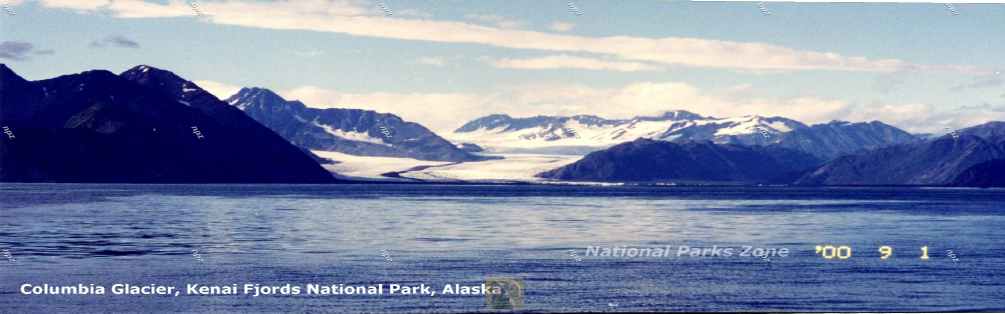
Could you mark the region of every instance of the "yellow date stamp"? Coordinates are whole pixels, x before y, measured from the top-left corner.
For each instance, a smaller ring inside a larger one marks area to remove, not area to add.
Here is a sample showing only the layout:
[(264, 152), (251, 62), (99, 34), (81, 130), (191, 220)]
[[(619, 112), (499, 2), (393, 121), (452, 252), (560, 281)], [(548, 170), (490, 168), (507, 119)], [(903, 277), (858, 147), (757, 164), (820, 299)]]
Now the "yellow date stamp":
[[(853, 248), (849, 245), (844, 245), (824, 244), (824, 245), (815, 245), (815, 254), (816, 254), (827, 260), (846, 260), (852, 258), (853, 254)], [(894, 248), (887, 245), (883, 245), (877, 248), (880, 260), (887, 260), (894, 257)], [(920, 255), (917, 257), (921, 260), (926, 260), (930, 259), (929, 254), (929, 248), (927, 245), (920, 247)]]

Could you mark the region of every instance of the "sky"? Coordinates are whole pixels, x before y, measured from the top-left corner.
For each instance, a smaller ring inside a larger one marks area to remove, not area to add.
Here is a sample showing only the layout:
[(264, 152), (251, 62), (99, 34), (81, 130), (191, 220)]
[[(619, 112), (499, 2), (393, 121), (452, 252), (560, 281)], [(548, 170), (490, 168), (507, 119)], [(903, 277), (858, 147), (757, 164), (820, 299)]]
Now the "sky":
[(1005, 117), (1005, 4), (810, 3), (759, 2), (485, 0), (473, 1), (368, 0), (220, 1), (58, 0), (0, 0), (0, 61), (27, 79), (36, 80), (101, 68), (118, 73), (141, 63), (169, 70), (200, 85), (222, 99), (244, 86), (265, 87), (315, 108), (361, 108), (393, 113), (439, 132), (448, 132), (473, 119), (498, 112), (514, 116), (590, 114), (613, 118), (653, 115), (672, 109), (719, 117), (750, 115), (782, 116), (810, 123), (879, 120), (913, 132), (943, 132)]

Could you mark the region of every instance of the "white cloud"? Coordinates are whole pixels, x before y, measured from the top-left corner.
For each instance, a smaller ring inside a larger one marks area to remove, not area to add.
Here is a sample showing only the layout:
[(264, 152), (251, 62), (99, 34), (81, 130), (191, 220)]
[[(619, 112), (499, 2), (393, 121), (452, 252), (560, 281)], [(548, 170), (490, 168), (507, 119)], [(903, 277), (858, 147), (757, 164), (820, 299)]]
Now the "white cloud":
[(518, 28), (522, 27), (525, 23), (521, 21), (507, 18), (502, 16), (491, 14), (468, 14), (464, 15), (465, 20), (466, 19), (475, 21), (483, 23), (493, 24), (500, 28), (507, 29)]
[[(166, 5), (159, 4), (136, 0), (129, 1), (115, 0), (106, 9), (112, 12), (115, 12), (118, 17), (127, 18), (145, 18), (166, 17), (195, 16), (197, 12), (193, 9), (194, 7), (182, 1), (171, 1)], [(197, 5), (196, 7), (202, 8)]]
[(654, 115), (670, 110), (686, 110), (707, 116), (732, 117), (747, 115), (782, 116), (811, 124), (839, 120), (858, 122), (879, 120), (912, 132), (939, 132), (946, 128), (957, 129), (994, 120), (1005, 120), (1005, 111), (993, 106), (977, 107), (965, 110), (939, 111), (935, 105), (912, 103), (879, 103), (859, 104), (837, 99), (810, 97), (779, 98), (754, 96), (757, 88), (748, 84), (740, 84), (719, 92), (707, 91), (683, 82), (638, 82), (614, 88), (597, 88), (580, 85), (558, 84), (544, 84), (507, 87), (484, 93), (350, 93), (313, 86), (306, 86), (278, 92), (288, 99), (299, 99), (311, 107), (324, 108), (357, 108), (397, 114), (407, 120), (418, 122), (439, 133), (448, 133), (470, 120), (490, 114), (503, 113), (515, 116), (591, 114), (607, 118), (630, 118), (636, 116)]
[(897, 104), (889, 104), (876, 102), (857, 106), (849, 113), (848, 118), (854, 121), (869, 121), (876, 120), (903, 128), (912, 132), (942, 133), (947, 129), (959, 129), (976, 125), (991, 121), (1000, 121), (1005, 120), (1005, 111), (998, 111), (994, 106), (979, 106), (943, 109), (934, 104), (917, 103)]
[(786, 98), (749, 97), (736, 97), (730, 93), (721, 94), (705, 91), (687, 83), (675, 82), (639, 82), (613, 89), (580, 89), (569, 93), (580, 95), (576, 106), (569, 109), (578, 113), (594, 112), (607, 117), (627, 118), (638, 115), (652, 115), (669, 110), (682, 109), (705, 115), (724, 117), (740, 116), (744, 115), (783, 116), (810, 123), (827, 121), (842, 113), (849, 105), (845, 101), (808, 97)]
[(662, 68), (650, 64), (635, 62), (607, 61), (598, 59), (572, 56), (568, 55), (554, 55), (536, 58), (518, 59), (500, 59), (496, 60), (486, 59), (490, 64), (497, 68), (520, 69), (550, 69), (569, 68), (593, 70), (605, 70), (629, 72), (642, 71), (652, 71), (659, 70)]
[[(257, 28), (318, 31), (358, 36), (447, 43), (478, 44), (511, 49), (535, 50), (555, 54), (538, 58), (489, 60), (494, 66), (525, 69), (572, 68), (618, 71), (640, 71), (672, 65), (718, 68), (759, 72), (814, 70), (863, 71), (894, 73), (898, 71), (945, 71), (974, 73), (984, 70), (968, 65), (918, 65), (895, 59), (873, 59), (826, 52), (801, 50), (771, 44), (678, 37), (651, 38), (628, 36), (589, 37), (480, 25), (466, 22), (388, 17), (369, 2), (346, 0), (306, 0), (271, 2), (229, 0), (198, 2), (203, 22)], [(287, 98), (303, 100), (310, 105), (361, 108), (395, 113), (440, 131), (453, 129), (470, 119), (493, 113), (506, 113), (517, 116), (541, 114), (594, 114), (614, 118), (654, 114), (664, 110), (683, 109), (707, 115), (732, 116), (749, 114), (780, 115), (812, 123), (836, 119), (856, 121), (880, 120), (914, 131), (967, 126), (992, 119), (1005, 120), (1002, 112), (979, 109), (939, 112), (931, 104), (853, 104), (840, 100), (809, 97), (783, 98), (758, 97), (751, 86), (741, 85), (723, 92), (710, 92), (682, 82), (639, 82), (612, 88), (599, 88), (567, 84), (512, 87), (485, 93), (350, 93), (310, 86), (283, 91)], [(43, 6), (127, 18), (195, 16), (186, 1), (170, 0), (165, 4), (133, 0), (41, 0)], [(222, 99), (231, 96), (240, 87), (214, 81), (196, 81), (199, 85)], [(445, 64), (444, 60), (431, 57), (417, 62), (433, 65)], [(578, 57), (579, 53), (596, 57)]]
[(565, 22), (561, 21), (557, 21), (550, 24), (549, 29), (559, 32), (566, 32), (571, 30), (575, 27), (574, 23)]
[(153, 3), (137, 0), (41, 0), (44, 6), (56, 8), (65, 8), (81, 12), (91, 12), (100, 11), (109, 12), (117, 17), (126, 18), (146, 18), (165, 17), (194, 16), (193, 8), (188, 4), (182, 1), (171, 1), (166, 4)]
[(896, 105), (877, 103), (861, 105), (855, 110), (850, 113), (849, 118), (863, 120), (879, 120), (893, 124), (920, 124), (925, 122), (929, 117), (934, 108), (930, 105), (915, 103)]
[(430, 13), (414, 9), (402, 9), (394, 11), (394, 14), (398, 16), (403, 16), (419, 18), (430, 18), (433, 16)]
[[(312, 86), (305, 86), (283, 91), (276, 91), (288, 100), (297, 99), (302, 101), (309, 106), (319, 108), (351, 108), (373, 110), (380, 112), (393, 113), (409, 121), (417, 121), (430, 128), (438, 131), (451, 130), (456, 127), (466, 119), (488, 111), (478, 107), (484, 100), (477, 95), (457, 93), (389, 93), (385, 92), (367, 93), (349, 93)], [(498, 110), (503, 108), (494, 108)]]
[(849, 109), (849, 104), (843, 101), (806, 97), (786, 99), (738, 97), (709, 93), (689, 84), (677, 82), (640, 82), (616, 88), (595, 88), (586, 86), (558, 84), (511, 87), (481, 94), (469, 93), (350, 93), (313, 86), (305, 86), (279, 92), (287, 99), (298, 99), (313, 107), (324, 108), (358, 108), (394, 113), (408, 120), (419, 122), (439, 132), (449, 132), (472, 119), (493, 113), (504, 113), (516, 116), (592, 114), (610, 118), (627, 118), (639, 115), (653, 115), (669, 110), (683, 109), (706, 115), (725, 117), (756, 114), (765, 115), (780, 115), (810, 123), (821, 122), (843, 117)]
[[(889, 72), (912, 67), (931, 70), (950, 71), (974, 71), (974, 67), (947, 65), (914, 65), (898, 59), (873, 59), (827, 52), (800, 50), (766, 43), (726, 41), (696, 38), (676, 37), (655, 38), (626, 36), (589, 37), (486, 26), (457, 21), (400, 18), (386, 16), (365, 2), (348, 0), (307, 0), (272, 2), (233, 1), (219, 2), (200, 2), (200, 10), (207, 15), (202, 19), (210, 23), (258, 28), (319, 31), (361, 36), (447, 43), (479, 44), (507, 48), (573, 53), (590, 53), (620, 58), (632, 62), (646, 62), (716, 68), (755, 70), (827, 70)], [(171, 17), (193, 14), (184, 1), (172, 0), (165, 5), (134, 0), (100, 1), (78, 2), (77, 1), (44, 1), (46, 7), (67, 8), (92, 12), (109, 11), (114, 16), (126, 18), (149, 17)]]
[(418, 64), (422, 64), (434, 66), (442, 66), (446, 65), (446, 61), (444, 58), (440, 57), (422, 57), (417, 60)]
[(317, 49), (309, 49), (305, 50), (299, 50), (293, 51), (293, 55), (294, 54), (301, 57), (316, 57), (324, 54), (324, 51)]
[(194, 83), (211, 94), (222, 100), (227, 98), (235, 94), (240, 90), (240, 86), (233, 85), (225, 83), (208, 80), (196, 80), (192, 82)]
[(111, 0), (41, 0), (41, 4), (47, 7), (62, 8), (80, 11), (91, 11), (111, 4)]

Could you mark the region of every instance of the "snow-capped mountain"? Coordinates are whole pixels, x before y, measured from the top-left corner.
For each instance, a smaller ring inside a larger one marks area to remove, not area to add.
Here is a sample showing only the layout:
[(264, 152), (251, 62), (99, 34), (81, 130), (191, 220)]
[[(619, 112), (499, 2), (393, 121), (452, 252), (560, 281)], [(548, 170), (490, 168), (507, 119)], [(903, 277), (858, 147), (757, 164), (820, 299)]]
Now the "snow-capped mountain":
[(457, 142), (467, 142), (477, 144), (491, 151), (501, 152), (532, 149), (543, 149), (557, 146), (602, 148), (641, 138), (669, 141), (706, 140), (721, 144), (766, 145), (778, 141), (782, 134), (798, 129), (808, 128), (805, 124), (787, 118), (777, 117), (748, 116), (733, 118), (723, 118), (707, 117), (685, 111), (670, 111), (658, 116), (642, 116), (629, 119), (609, 119), (588, 115), (579, 115), (570, 117), (540, 116), (525, 118), (515, 118), (501, 114), (487, 116), (472, 121), (455, 130), (449, 137)]
[(335, 152), (359, 156), (407, 157), (421, 160), (440, 161), (468, 161), (481, 160), (485, 158), (461, 149), (417, 123), (405, 121), (396, 115), (365, 110), (336, 108), (326, 109), (309, 108), (300, 101), (288, 101), (268, 89), (258, 88), (242, 88), (238, 93), (228, 98), (226, 102), (239, 109), (296, 145), (311, 150)]
[(800, 150), (825, 160), (831, 159), (845, 154), (919, 140), (917, 136), (878, 121), (855, 123), (836, 121), (809, 126), (798, 121), (782, 117), (747, 116), (728, 118), (708, 117), (685, 111), (670, 111), (658, 116), (640, 117), (629, 119), (605, 119), (597, 116), (581, 115), (568, 117), (540, 116), (525, 118), (513, 118), (507, 115), (491, 115), (471, 121), (453, 132), (448, 137), (456, 142), (474, 143), (483, 147), (490, 152), (578, 153), (582, 154), (641, 138), (674, 142), (709, 141), (718, 144), (735, 144), (751, 146), (764, 146), (775, 145)]

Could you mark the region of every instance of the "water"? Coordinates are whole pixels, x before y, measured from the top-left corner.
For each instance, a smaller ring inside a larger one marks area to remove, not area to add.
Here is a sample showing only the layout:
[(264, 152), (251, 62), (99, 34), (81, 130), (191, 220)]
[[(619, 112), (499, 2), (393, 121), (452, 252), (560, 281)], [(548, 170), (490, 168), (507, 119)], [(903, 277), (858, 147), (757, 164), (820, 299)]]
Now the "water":
[[(94, 284), (110, 287), (116, 283), (172, 285), (184, 290), (187, 284), (229, 285), (249, 283), (266, 285), (426, 283), (438, 291), (446, 284), (478, 285), (488, 277), (519, 278), (525, 283), (524, 311), (1005, 311), (1005, 230), (1005, 190), (895, 188), (607, 187), (427, 185), (169, 185), (5, 184), (0, 186), (0, 249), (8, 250), (0, 258), (0, 312), (125, 312), (148, 311), (193, 312), (265, 312), (288, 311), (339, 312), (464, 312), (485, 310), (485, 296), (305, 296), (221, 296), (21, 295), (18, 288), (23, 283), (59, 285)], [(587, 246), (666, 247), (761, 247), (790, 249), (789, 257), (617, 257), (586, 256)], [(854, 253), (848, 260), (825, 260), (813, 250), (821, 244), (849, 245)], [(894, 248), (893, 257), (882, 261), (877, 250), (884, 245)], [(920, 260), (922, 246), (928, 246), (930, 259)]]

